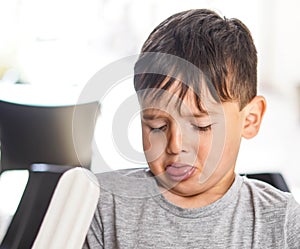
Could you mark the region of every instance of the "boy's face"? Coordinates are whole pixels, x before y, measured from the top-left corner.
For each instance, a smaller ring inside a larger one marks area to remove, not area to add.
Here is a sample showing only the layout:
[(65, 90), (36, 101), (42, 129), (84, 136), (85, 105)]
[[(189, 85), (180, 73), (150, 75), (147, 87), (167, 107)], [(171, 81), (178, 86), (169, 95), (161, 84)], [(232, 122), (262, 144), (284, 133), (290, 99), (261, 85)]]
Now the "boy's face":
[(142, 124), (143, 144), (145, 155), (152, 173), (156, 176), (161, 186), (175, 194), (181, 196), (193, 196), (218, 187), (224, 181), (234, 178), (234, 168), (240, 144), (243, 121), (243, 112), (239, 110), (238, 103), (230, 102), (220, 104), (213, 100), (207, 91), (204, 91), (204, 107), (207, 111), (207, 113), (200, 112), (195, 102), (193, 92), (189, 90), (184, 98), (180, 108), (176, 105), (178, 94), (173, 85), (169, 90), (162, 95), (158, 100), (144, 99), (141, 104), (142, 108), (141, 119), (142, 117)]

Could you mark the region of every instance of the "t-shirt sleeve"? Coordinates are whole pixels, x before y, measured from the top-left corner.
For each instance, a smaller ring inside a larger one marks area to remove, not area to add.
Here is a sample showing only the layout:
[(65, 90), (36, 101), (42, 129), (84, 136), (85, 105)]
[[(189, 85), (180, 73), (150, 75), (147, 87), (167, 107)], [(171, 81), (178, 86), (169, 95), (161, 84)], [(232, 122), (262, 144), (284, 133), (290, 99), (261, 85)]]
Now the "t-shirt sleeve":
[(287, 240), (286, 241), (288, 248), (300, 248), (300, 204), (296, 202), (296, 201), (292, 196), (289, 201), (287, 206), (286, 225), (286, 236)]
[(103, 228), (99, 213), (99, 210), (97, 209), (92, 220), (91, 224), (86, 237), (84, 244), (82, 248), (85, 249), (99, 249), (104, 248), (103, 243)]

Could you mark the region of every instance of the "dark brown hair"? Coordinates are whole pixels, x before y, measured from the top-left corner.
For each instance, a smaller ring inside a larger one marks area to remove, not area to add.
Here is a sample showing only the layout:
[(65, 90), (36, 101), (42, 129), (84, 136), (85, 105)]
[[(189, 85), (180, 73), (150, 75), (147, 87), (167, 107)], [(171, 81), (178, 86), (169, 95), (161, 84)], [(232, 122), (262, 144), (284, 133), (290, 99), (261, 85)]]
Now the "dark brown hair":
[[(221, 17), (216, 13), (210, 10), (204, 9), (196, 9), (181, 12), (171, 16), (156, 27), (149, 36), (143, 45), (140, 56), (135, 65), (134, 85), (137, 92), (144, 89), (156, 88), (167, 90), (178, 77), (181, 79), (180, 94), (180, 98), (184, 97), (188, 88), (192, 88), (197, 93), (200, 91), (199, 80), (203, 78), (206, 83), (210, 81), (209, 88), (211, 93), (215, 99), (222, 102), (229, 101), (238, 101), (241, 110), (257, 93), (257, 54), (255, 46), (249, 30), (242, 22), (237, 19), (228, 19)], [(200, 97), (195, 98), (200, 102)]]

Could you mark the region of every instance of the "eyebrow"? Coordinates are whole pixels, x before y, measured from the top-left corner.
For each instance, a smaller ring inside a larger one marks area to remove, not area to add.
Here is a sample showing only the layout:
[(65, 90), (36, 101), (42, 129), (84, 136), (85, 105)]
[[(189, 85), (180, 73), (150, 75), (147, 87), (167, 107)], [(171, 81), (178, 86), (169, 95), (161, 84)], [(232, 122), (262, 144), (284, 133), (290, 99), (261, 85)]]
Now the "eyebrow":
[[(142, 116), (142, 119), (147, 120), (153, 120), (161, 118), (163, 118), (167, 115), (151, 114), (146, 114)], [(181, 115), (187, 117), (201, 118), (209, 116), (209, 114), (207, 113), (192, 113), (188, 115)]]
[(160, 118), (164, 118), (160, 116), (162, 115), (147, 114), (146, 114), (142, 116), (142, 119), (149, 120), (154, 120)]
[(206, 112), (202, 112), (200, 113), (190, 113), (186, 115), (183, 114), (182, 116), (188, 117), (201, 118), (208, 116), (210, 115)]

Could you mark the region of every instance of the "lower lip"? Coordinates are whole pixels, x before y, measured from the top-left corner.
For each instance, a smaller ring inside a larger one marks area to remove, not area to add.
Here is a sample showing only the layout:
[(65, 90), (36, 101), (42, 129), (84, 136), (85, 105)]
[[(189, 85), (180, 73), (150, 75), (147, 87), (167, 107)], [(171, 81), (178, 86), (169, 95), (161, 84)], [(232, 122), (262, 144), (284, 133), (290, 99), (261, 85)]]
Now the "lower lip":
[(168, 166), (166, 170), (166, 174), (168, 177), (170, 179), (177, 182), (184, 181), (190, 178), (191, 178), (194, 173), (196, 169), (195, 167), (186, 166), (182, 167)]

